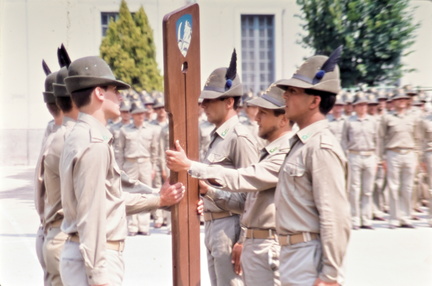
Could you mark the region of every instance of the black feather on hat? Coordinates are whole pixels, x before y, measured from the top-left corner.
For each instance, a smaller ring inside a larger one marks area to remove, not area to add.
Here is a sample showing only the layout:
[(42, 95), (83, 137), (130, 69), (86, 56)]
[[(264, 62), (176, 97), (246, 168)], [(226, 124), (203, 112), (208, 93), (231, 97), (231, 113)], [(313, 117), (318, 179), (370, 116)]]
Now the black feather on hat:
[(60, 48), (58, 48), (57, 54), (60, 67), (69, 67), (71, 60), (66, 49), (62, 43)]
[(232, 54), (230, 63), (225, 76), (226, 80), (225, 90), (227, 90), (231, 88), (233, 81), (235, 78), (237, 73), (236, 64), (237, 59), (236, 50), (234, 49)]
[(321, 68), (316, 74), (314, 78), (312, 83), (315, 84), (319, 82), (324, 77), (325, 73), (334, 71), (334, 69), (338, 62), (340, 58), (342, 52), (343, 46), (341, 45), (333, 51), (329, 57), (324, 63)]
[(50, 73), (51, 75), (51, 71), (50, 69), (44, 60), (42, 60), (42, 64), (45, 75), (48, 76)]

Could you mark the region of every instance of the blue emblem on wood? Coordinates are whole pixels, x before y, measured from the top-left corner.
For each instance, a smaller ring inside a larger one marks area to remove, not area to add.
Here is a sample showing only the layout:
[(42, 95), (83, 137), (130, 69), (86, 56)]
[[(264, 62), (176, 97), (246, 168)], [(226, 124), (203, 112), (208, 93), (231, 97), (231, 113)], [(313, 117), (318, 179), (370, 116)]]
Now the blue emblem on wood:
[(178, 19), (176, 23), (177, 41), (180, 51), (184, 57), (185, 57), (188, 51), (190, 45), (192, 33), (192, 18), (191, 14), (185, 14)]

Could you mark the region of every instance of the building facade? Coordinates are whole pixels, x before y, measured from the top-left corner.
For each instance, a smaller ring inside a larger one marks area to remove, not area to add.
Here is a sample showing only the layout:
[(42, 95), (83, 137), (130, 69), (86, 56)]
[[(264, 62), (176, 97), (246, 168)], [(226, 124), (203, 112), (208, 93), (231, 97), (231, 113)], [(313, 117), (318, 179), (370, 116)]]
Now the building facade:
[[(66, 46), (72, 60), (81, 57), (91, 55), (99, 55), (99, 47), (110, 16), (117, 14), (122, 0), (0, 0), (0, 106), (1, 110), (0, 123), (0, 165), (11, 165), (34, 164), (39, 150), (43, 131), (50, 117), (44, 105), (42, 95), (45, 77), (41, 63), (43, 58), (53, 71), (59, 68), (56, 56), (57, 47), (62, 43)], [(312, 51), (306, 50), (298, 44), (302, 32), (299, 18), (294, 16), (300, 12), (295, 0), (205, 0), (196, 2), (200, 5), (201, 57), (201, 84), (214, 68), (228, 65), (232, 49), (236, 48), (238, 56), (238, 70), (246, 89), (255, 92), (262, 90), (275, 80), (291, 76), (303, 59), (311, 55)], [(404, 63), (417, 70), (403, 77), (402, 82), (422, 86), (432, 86), (430, 77), (432, 40), (428, 33), (432, 30), (432, 1), (412, 1), (412, 5), (418, 7), (415, 11), (414, 16), (421, 24), (413, 49), (413, 53), (404, 58)], [(154, 33), (159, 68), (163, 74), (163, 64), (162, 21), (165, 14), (195, 1), (179, 0), (126, 0), (130, 11), (135, 12), (143, 5)]]

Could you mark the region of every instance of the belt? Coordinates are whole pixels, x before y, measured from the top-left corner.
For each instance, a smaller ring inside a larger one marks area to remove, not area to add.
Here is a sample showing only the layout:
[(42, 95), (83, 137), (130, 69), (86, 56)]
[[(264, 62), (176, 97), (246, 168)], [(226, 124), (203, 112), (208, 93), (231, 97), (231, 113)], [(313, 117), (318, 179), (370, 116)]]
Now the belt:
[(146, 162), (150, 162), (150, 158), (147, 158), (141, 157), (139, 158), (125, 158), (126, 161), (135, 162), (141, 163)]
[(205, 212), (204, 215), (204, 220), (207, 221), (205, 222), (210, 221), (227, 217), (229, 217), (234, 215), (236, 215), (231, 212), (226, 211), (224, 212)]
[(395, 152), (401, 154), (407, 154), (413, 151), (413, 149), (409, 148), (388, 148), (387, 150)]
[(257, 229), (247, 228), (245, 234), (246, 239), (276, 239), (277, 237), (275, 230), (269, 229)]
[(305, 233), (301, 233), (290, 235), (278, 235), (279, 243), (281, 246), (294, 245), (300, 243), (306, 242), (318, 239), (319, 235), (320, 234), (315, 233), (303, 232)]
[(352, 154), (366, 156), (371, 156), (375, 154), (377, 152), (373, 151), (361, 151), (353, 150), (349, 150), (349, 153)]
[[(121, 241), (106, 241), (106, 248), (109, 249), (121, 252), (124, 250), (125, 243), (124, 240), (119, 240)], [(69, 235), (68, 240), (73, 242), (80, 243), (80, 240), (78, 234), (72, 234), (74, 235)]]

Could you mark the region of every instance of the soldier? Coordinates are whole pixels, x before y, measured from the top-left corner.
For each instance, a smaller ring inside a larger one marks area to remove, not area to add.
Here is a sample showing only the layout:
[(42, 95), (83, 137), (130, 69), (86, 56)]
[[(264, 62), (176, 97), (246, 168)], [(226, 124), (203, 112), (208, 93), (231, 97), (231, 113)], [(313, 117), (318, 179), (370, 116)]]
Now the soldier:
[(290, 140), (290, 150), (281, 168), (275, 195), (276, 213), (276, 228), (281, 247), (280, 258), (281, 285), (333, 285), (342, 284), (343, 272), (343, 265), (351, 229), (350, 218), (350, 208), (347, 196), (347, 184), (348, 166), (344, 153), (338, 141), (329, 129), (326, 115), (332, 108), (340, 88), (339, 69), (336, 64), (342, 48), (338, 48), (330, 57), (317, 55), (307, 59), (291, 78), (283, 81), (277, 85), (286, 90), (284, 96), (286, 103), (286, 116), (298, 124), (300, 130)]
[(428, 181), (429, 203), (429, 208), (428, 223), (431, 228), (432, 226), (432, 114), (429, 114), (423, 118), (420, 123), (420, 133), (423, 137), (422, 151), (422, 166), (426, 171), (426, 176)]
[[(146, 110), (141, 101), (134, 101), (131, 107), (131, 115), (134, 123), (124, 126), (120, 129), (119, 140), (119, 165), (131, 179), (138, 180), (146, 185), (151, 186), (157, 168), (159, 152), (159, 144), (160, 128), (145, 121), (145, 112)], [(133, 236), (137, 234), (150, 235), (150, 213), (140, 213), (130, 217), (128, 221), (128, 227), (129, 235)]]
[(343, 129), (342, 136), (342, 147), (345, 151), (348, 157), (350, 174), (349, 183), (349, 198), (351, 205), (352, 225), (355, 230), (360, 228), (369, 229), (373, 229), (372, 222), (372, 196), (377, 165), (378, 127), (377, 123), (373, 117), (367, 114), (367, 105), (369, 101), (364, 92), (358, 92), (355, 97), (353, 104), (354, 110), (356, 114), (346, 119)]
[(415, 117), (407, 114), (407, 105), (409, 98), (405, 93), (396, 93), (392, 100), (394, 107), (394, 112), (383, 116), (380, 125), (379, 136), (383, 142), (380, 149), (380, 158), (387, 170), (387, 182), (389, 190), (390, 212), (390, 228), (393, 229), (397, 227), (414, 228), (410, 221), (411, 215), (411, 202), (412, 190), (414, 179), (414, 174), (417, 162), (416, 151), (416, 143), (418, 139), (418, 123)]
[[(202, 105), (209, 121), (216, 126), (212, 133), (211, 141), (204, 163), (211, 165), (219, 165), (236, 169), (246, 167), (258, 161), (258, 152), (254, 138), (246, 127), (240, 123), (236, 111), (237, 106), (242, 94), (242, 87), (239, 77), (236, 72), (236, 55), (234, 50), (229, 68), (219, 68), (213, 71), (208, 78), (200, 96), (203, 100)], [(231, 260), (231, 254), (234, 243), (238, 241), (240, 233), (239, 215), (243, 213), (245, 193), (230, 193), (221, 191), (223, 195), (214, 196), (214, 192), (209, 192), (203, 195), (205, 228), (205, 241), (211, 285), (243, 285), (241, 277), (235, 273)], [(167, 150), (167, 157), (168, 163), (170, 154)]]
[[(164, 144), (162, 136), (169, 136), (167, 132), (168, 130), (168, 117), (166, 111), (164, 107), (164, 101), (162, 93), (158, 93), (155, 99), (153, 108), (156, 118), (149, 123), (159, 127), (160, 132), (159, 137), (159, 147), (160, 145), (159, 151), (153, 183), (153, 188), (158, 188), (163, 184), (161, 183), (167, 179), (167, 172), (165, 164), (165, 151)], [(154, 219), (154, 228), (160, 228), (164, 224), (168, 226), (168, 231), (170, 231), (170, 223), (171, 217), (169, 211), (159, 209), (151, 213)], [(161, 131), (165, 129), (165, 132)]]
[[(92, 56), (78, 59), (71, 63), (68, 69), (68, 75), (65, 79), (67, 89), (80, 112), (75, 126), (66, 139), (60, 162), (61, 191), (64, 217), (61, 229), (69, 236), (62, 253), (60, 265), (62, 281), (66, 285), (121, 285), (123, 277), (124, 267), (122, 253), (127, 232), (126, 214), (132, 214), (174, 204), (180, 201), (184, 194), (184, 186), (180, 183), (171, 186), (167, 183), (162, 187), (159, 194), (134, 194), (123, 192), (120, 183), (120, 171), (114, 157), (112, 146), (112, 135), (106, 127), (107, 120), (116, 118), (120, 115), (119, 106), (120, 96), (118, 90), (128, 88), (127, 84), (116, 80), (109, 66), (101, 58)], [(147, 192), (152, 193), (153, 189), (147, 187)]]
[(349, 117), (353, 115), (353, 97), (351, 93), (350, 92), (346, 92), (344, 95), (344, 109), (343, 116), (345, 117)]
[(120, 104), (120, 114), (121, 120), (118, 122), (111, 125), (110, 125), (109, 129), (113, 136), (114, 140), (113, 145), (115, 157), (117, 162), (121, 162), (120, 159), (121, 154), (119, 144), (120, 128), (131, 123), (131, 117), (130, 113), (131, 105), (130, 101), (126, 99), (123, 99)]
[(44, 244), (43, 251), (49, 279), (49, 285), (63, 285), (60, 275), (60, 267), (59, 263), (62, 249), (67, 238), (67, 235), (61, 231), (60, 227), (63, 220), (63, 212), (61, 198), (59, 167), (60, 156), (63, 149), (65, 139), (73, 128), (78, 117), (78, 109), (72, 101), (64, 83), (64, 78), (68, 75), (67, 66), (61, 68), (56, 77), (56, 82), (53, 84), (54, 94), (56, 98), (56, 103), (63, 112), (63, 120), (62, 127), (56, 133), (47, 151), (44, 162), (44, 178), (46, 189), (44, 218), (46, 237)]
[(44, 276), (44, 285), (48, 285), (49, 281), (49, 277), (46, 268), (45, 260), (43, 254), (43, 246), (45, 239), (44, 217), (45, 209), (45, 192), (44, 169), (44, 162), (48, 146), (50, 145), (55, 133), (61, 127), (62, 117), (63, 116), (61, 111), (56, 104), (52, 85), (56, 79), (57, 72), (51, 72), (45, 62), (43, 60), (43, 67), (47, 76), (45, 80), (45, 90), (43, 93), (44, 101), (49, 112), (53, 118), (48, 124), (46, 128), (42, 142), (41, 148), (35, 170), (35, 194), (34, 199), (35, 207), (40, 219), (40, 225), (37, 231), (35, 244), (37, 256), (43, 270)]
[(340, 94), (336, 97), (336, 101), (333, 108), (332, 109), (332, 114), (327, 116), (327, 118), (329, 122), (329, 129), (335, 136), (340, 143), (342, 139), (342, 131), (344, 123), (345, 117), (343, 113), (344, 103)]
[[(272, 84), (268, 91), (258, 98), (248, 101), (258, 107), (257, 122), (259, 126), (259, 137), (268, 140), (269, 144), (261, 150), (261, 161), (245, 168), (235, 169), (225, 168), (219, 165), (210, 165), (189, 161), (179, 143), (176, 147), (180, 152), (171, 151), (167, 152), (170, 158), (168, 167), (176, 171), (184, 171), (188, 170), (191, 175), (199, 179), (207, 179), (212, 186), (206, 190), (207, 194), (211, 193), (224, 195), (222, 191), (238, 192), (243, 191), (247, 193), (245, 208), (241, 218), (241, 224), (245, 230), (244, 235), (234, 247), (232, 260), (236, 263), (241, 253), (241, 267), (243, 271), (243, 280), (246, 285), (280, 285), (278, 264), (279, 266), (279, 247), (275, 233), (275, 218), (274, 193), (278, 178), (279, 169), (289, 149), (289, 139), (292, 135), (291, 129), (292, 125), (285, 116), (283, 93), (281, 89)], [(240, 274), (238, 262), (236, 272)]]

